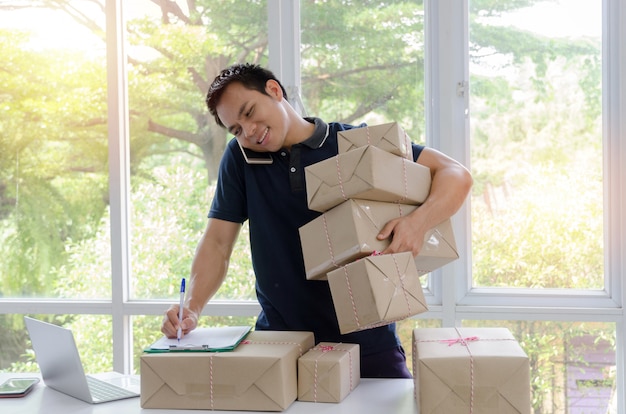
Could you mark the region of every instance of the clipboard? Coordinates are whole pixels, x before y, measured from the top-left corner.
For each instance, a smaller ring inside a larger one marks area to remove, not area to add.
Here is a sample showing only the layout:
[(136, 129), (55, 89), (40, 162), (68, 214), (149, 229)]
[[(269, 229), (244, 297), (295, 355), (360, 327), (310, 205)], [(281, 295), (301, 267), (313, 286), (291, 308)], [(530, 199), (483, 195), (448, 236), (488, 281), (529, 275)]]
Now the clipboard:
[(251, 330), (251, 326), (229, 326), (221, 327), (197, 328), (186, 335), (179, 341), (175, 338), (171, 339), (164, 336), (159, 339), (143, 351), (147, 353), (189, 352), (228, 352), (234, 350), (248, 334)]

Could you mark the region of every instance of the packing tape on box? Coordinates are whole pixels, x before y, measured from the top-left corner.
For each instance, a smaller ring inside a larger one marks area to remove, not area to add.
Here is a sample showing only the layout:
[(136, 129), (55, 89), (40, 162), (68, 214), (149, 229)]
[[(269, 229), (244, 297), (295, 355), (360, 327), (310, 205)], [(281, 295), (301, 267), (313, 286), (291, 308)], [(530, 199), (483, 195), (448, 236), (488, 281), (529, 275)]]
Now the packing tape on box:
[[(322, 218), (324, 231), (327, 243), (328, 251), (332, 265), (339, 269), (340, 264), (336, 262), (335, 257), (334, 251), (330, 235), (328, 228), (327, 218), (326, 213), (322, 213)], [(405, 216), (402, 210), (402, 204), (398, 203), (391, 203), (393, 204), (397, 204), (399, 212), (399, 216), (401, 217)], [(371, 254), (372, 256), (382, 254), (377, 251), (373, 251)], [(437, 231), (441, 237), (441, 233)]]
[[(313, 386), (314, 402), (317, 402), (317, 396), (318, 374), (318, 360), (323, 357), (326, 353), (330, 352), (335, 351), (347, 352), (349, 356), (350, 374), (350, 390), (354, 389), (353, 371), (353, 367), (352, 354), (349, 350), (343, 349), (338, 349), (337, 345), (333, 346), (327, 345), (320, 345), (311, 349), (311, 351), (321, 351), (321, 354), (315, 359), (314, 370), (314, 381)], [(341, 343), (337, 344), (341, 346)]]
[(484, 341), (515, 341), (515, 338), (489, 339), (481, 339), (479, 336), (463, 337), (457, 328), (454, 328), (458, 336), (457, 338), (444, 339), (422, 340), (415, 341), (413, 345), (413, 357), (415, 360), (417, 353), (417, 342), (424, 343), (426, 342), (448, 344), (449, 347), (458, 344), (464, 346), (468, 353), (470, 365), (470, 401), (469, 414), (473, 414), (474, 396), (474, 358), (469, 347), (469, 342)]
[[(412, 146), (411, 139), (403, 128), (401, 128), (402, 131), (404, 136), (404, 140), (405, 150), (407, 154), (407, 158), (411, 160), (412, 160)], [(369, 125), (365, 126), (367, 138), (367, 145), (372, 145), (371, 143), (371, 139)]]
[[(408, 198), (408, 180), (407, 175), (406, 166), (405, 162), (402, 162), (403, 176), (404, 190), (404, 194), (402, 197), (395, 201), (395, 203), (401, 203)], [(348, 200), (344, 190), (344, 186), (341, 174), (340, 161), (339, 162), (340, 156), (335, 156), (337, 175), (342, 197), (344, 201)]]

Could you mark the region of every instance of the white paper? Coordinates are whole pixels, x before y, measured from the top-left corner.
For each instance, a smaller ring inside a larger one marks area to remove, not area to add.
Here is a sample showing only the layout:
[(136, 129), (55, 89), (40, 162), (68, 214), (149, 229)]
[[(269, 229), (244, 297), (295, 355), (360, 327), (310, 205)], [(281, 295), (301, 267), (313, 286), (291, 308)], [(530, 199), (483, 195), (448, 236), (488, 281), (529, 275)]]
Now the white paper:
[(232, 326), (228, 327), (197, 328), (186, 335), (179, 342), (177, 338), (168, 338), (164, 336), (158, 340), (149, 347), (150, 350), (171, 350), (172, 348), (176, 350), (187, 349), (193, 350), (206, 348), (207, 351), (216, 350), (226, 350), (234, 348), (251, 329), (249, 326)]

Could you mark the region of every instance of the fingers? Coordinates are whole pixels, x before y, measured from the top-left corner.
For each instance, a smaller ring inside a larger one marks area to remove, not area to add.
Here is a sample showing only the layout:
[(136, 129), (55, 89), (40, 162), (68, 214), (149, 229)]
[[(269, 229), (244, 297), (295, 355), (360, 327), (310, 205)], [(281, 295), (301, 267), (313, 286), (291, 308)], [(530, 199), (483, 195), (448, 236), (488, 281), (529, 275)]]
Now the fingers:
[(378, 234), (377, 237), (378, 240), (383, 240), (391, 237), (393, 233), (393, 230), (396, 224), (397, 220), (391, 220), (385, 224)]
[(389, 245), (380, 254), (388, 254), (404, 252), (411, 252), (413, 256), (417, 256), (422, 248), (424, 235), (420, 233), (412, 226), (410, 221), (405, 217), (389, 221), (381, 230), (377, 236), (378, 240), (382, 240), (389, 239)]
[(198, 318), (196, 314), (187, 308), (183, 308), (183, 321), (179, 321), (179, 305), (172, 305), (165, 313), (160, 331), (168, 338), (176, 338), (179, 325), (180, 324), (182, 331), (182, 335), (184, 336), (197, 327), (197, 322)]
[(166, 312), (164, 316), (161, 328), (161, 332), (168, 338), (176, 338), (179, 321), (178, 318), (178, 313), (179, 305), (172, 305)]

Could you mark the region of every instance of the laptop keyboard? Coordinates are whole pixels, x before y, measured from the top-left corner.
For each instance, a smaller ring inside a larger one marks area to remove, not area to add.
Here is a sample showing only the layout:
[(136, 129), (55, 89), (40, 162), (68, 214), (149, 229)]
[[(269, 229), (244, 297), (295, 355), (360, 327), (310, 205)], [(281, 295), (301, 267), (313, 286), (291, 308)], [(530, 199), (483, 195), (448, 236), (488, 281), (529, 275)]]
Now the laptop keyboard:
[(101, 402), (133, 397), (137, 396), (137, 393), (106, 382), (93, 377), (87, 376), (87, 381), (92, 397), (95, 402)]

